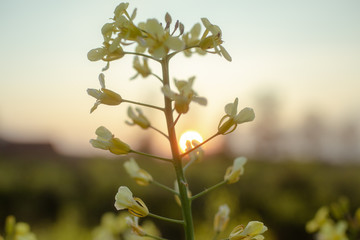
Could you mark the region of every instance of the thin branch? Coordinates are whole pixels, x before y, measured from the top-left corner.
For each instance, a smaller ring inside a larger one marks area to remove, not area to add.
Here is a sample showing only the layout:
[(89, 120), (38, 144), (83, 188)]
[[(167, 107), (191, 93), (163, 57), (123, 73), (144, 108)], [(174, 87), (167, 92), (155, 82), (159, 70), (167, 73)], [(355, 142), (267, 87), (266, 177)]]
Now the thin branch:
[(122, 102), (125, 102), (134, 104), (143, 106), (156, 109), (162, 111), (164, 111), (164, 108), (163, 108), (156, 106), (148, 104), (137, 102), (129, 100), (123, 99)]
[(151, 213), (150, 213), (147, 215), (161, 220), (162, 220), (175, 223), (180, 224), (184, 224), (184, 221), (182, 220), (178, 220), (165, 217), (161, 216)]
[(222, 180), (224, 181), (220, 182), (217, 184), (209, 188), (208, 188), (201, 192), (191, 197), (191, 200), (193, 200), (213, 190), (227, 183), (227, 180)]
[(150, 154), (136, 151), (135, 150), (131, 150), (130, 152), (145, 156), (157, 159), (164, 161), (171, 162), (172, 164), (173, 160), (174, 159), (165, 158)]
[(179, 113), (179, 114), (175, 120), (173, 124), (173, 127), (176, 125), (179, 119), (182, 114), (183, 113)]
[(194, 45), (196, 46), (189, 46), (185, 48), (182, 50), (173, 52), (168, 55), (168, 59), (170, 59), (178, 53), (189, 49), (199, 47), (199, 45)]
[(154, 180), (150, 183), (152, 183), (166, 190), (171, 192), (172, 193), (176, 195), (178, 195), (180, 194), (173, 189)]
[(186, 152), (180, 155), (181, 157), (185, 157), (183, 156), (187, 155), (203, 145), (211, 140), (217, 136), (221, 134), (217, 133), (215, 134), (209, 138), (202, 142), (198, 145)]
[(144, 54), (135, 52), (124, 52), (124, 54), (138, 55), (139, 56), (145, 57), (151, 59), (160, 63), (161, 62), (160, 60), (153, 57), (149, 55)]
[(157, 74), (151, 73), (151, 75), (155, 77), (162, 83), (163, 83), (162, 77), (161, 79)]
[(184, 173), (185, 172), (189, 166), (197, 160), (197, 158), (195, 158), (191, 159), (183, 168)]
[(165, 133), (158, 129), (152, 126), (150, 126), (150, 128), (156, 131), (161, 134), (168, 139), (170, 138), (165, 134)]

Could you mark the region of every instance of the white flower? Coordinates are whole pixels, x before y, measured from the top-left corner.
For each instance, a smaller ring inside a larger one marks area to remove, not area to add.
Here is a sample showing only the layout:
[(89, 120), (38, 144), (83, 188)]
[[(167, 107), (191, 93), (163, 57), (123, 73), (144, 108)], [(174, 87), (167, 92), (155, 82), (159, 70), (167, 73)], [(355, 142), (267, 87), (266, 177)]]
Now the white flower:
[(130, 146), (118, 139), (119, 138), (114, 138), (114, 135), (106, 128), (102, 126), (99, 126), (96, 131), (97, 139), (91, 139), (90, 142), (91, 143), (93, 147), (102, 149), (107, 150), (108, 150), (114, 154), (118, 155), (125, 154), (129, 153), (131, 151)]
[(237, 112), (238, 102), (238, 98), (236, 98), (234, 102), (235, 103), (230, 103), (225, 106), (225, 111), (226, 115), (221, 119), (219, 124), (218, 127), (218, 133), (222, 134), (226, 134), (230, 133), (236, 129), (237, 125), (243, 123), (253, 121), (255, 117), (255, 114), (252, 108), (247, 107), (243, 109), (238, 113)]
[(122, 101), (122, 97), (118, 94), (108, 89), (106, 89), (105, 84), (105, 78), (103, 73), (102, 72), (99, 76), (99, 81), (101, 86), (101, 90), (95, 89), (87, 89), (87, 93), (91, 96), (97, 99), (93, 107), (91, 108), (90, 113), (92, 113), (100, 104), (111, 105), (119, 105)]
[(147, 216), (149, 212), (146, 206), (143, 201), (139, 198), (133, 196), (132, 192), (128, 188), (124, 186), (120, 186), (117, 193), (115, 197), (115, 202), (114, 207), (118, 210), (128, 209), (129, 213), (130, 213), (135, 216), (139, 217), (143, 217)]
[(174, 101), (175, 101), (175, 108), (178, 113), (187, 113), (189, 109), (189, 105), (191, 101), (192, 101), (196, 102), (201, 105), (205, 105), (207, 104), (207, 100), (206, 99), (202, 97), (198, 97), (196, 93), (192, 88), (193, 83), (195, 79), (195, 77), (191, 77), (188, 81), (180, 80), (176, 80), (175, 78), (175, 85), (180, 93), (176, 93), (172, 91), (171, 92), (169, 85), (166, 85), (166, 86), (162, 88), (164, 95)]
[(239, 225), (233, 229), (229, 236), (229, 240), (242, 240), (240, 239), (248, 240), (252, 239), (256, 240), (260, 240), (264, 239), (263, 235), (260, 235), (269, 229), (261, 222), (257, 221), (252, 221), (248, 223), (248, 224), (245, 228), (241, 225)]

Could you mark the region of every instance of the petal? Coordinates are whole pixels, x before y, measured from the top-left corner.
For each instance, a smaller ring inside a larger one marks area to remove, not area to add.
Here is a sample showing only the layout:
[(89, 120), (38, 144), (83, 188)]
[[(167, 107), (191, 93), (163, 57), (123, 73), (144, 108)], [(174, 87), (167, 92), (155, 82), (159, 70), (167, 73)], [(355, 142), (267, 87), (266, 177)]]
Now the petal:
[(129, 3), (121, 3), (115, 8), (114, 12), (115, 16), (121, 15), (125, 12), (129, 5)]
[(108, 41), (110, 38), (112, 34), (112, 32), (114, 28), (114, 23), (108, 23), (104, 24), (101, 30), (102, 35), (103, 35), (105, 40)]
[(88, 52), (87, 56), (90, 61), (97, 61), (102, 59), (106, 54), (106, 49), (102, 48), (95, 48), (97, 49), (93, 49)]
[(124, 165), (124, 167), (127, 173), (132, 177), (136, 176), (138, 171), (139, 171), (140, 168), (139, 167), (136, 162), (132, 157), (130, 160), (125, 162)]
[(127, 112), (129, 117), (133, 120), (136, 118), (136, 115), (135, 115), (133, 110), (132, 107), (130, 107), (129, 105), (128, 110)]
[(216, 25), (212, 25), (209, 27), (209, 31), (215, 36), (219, 35), (221, 38), (221, 31), (220, 27), (219, 27)]
[(190, 31), (190, 32), (192, 36), (192, 38), (196, 38), (199, 37), (201, 30), (201, 25), (198, 23), (196, 23), (192, 28)]
[(184, 41), (183, 41), (179, 38), (178, 37), (174, 37), (170, 36), (165, 42), (165, 45), (169, 48), (176, 51), (180, 51), (184, 49), (185, 48), (185, 44)]
[(219, 45), (220, 49), (220, 51), (223, 57), (230, 62), (232, 61), (232, 59), (228, 52), (226, 50), (223, 46)]
[(114, 39), (109, 48), (109, 52), (112, 53), (119, 49), (122, 49), (120, 45), (120, 43), (122, 39), (119, 37), (118, 37)]
[(136, 17), (137, 12), (137, 8), (135, 8), (132, 13), (130, 19), (133, 21)]
[(100, 73), (98, 79), (99, 77), (99, 83), (100, 81), (101, 88), (106, 88), (105, 85), (105, 77), (103, 73)]
[(235, 116), (237, 112), (238, 98), (236, 98), (234, 102), (235, 103), (230, 103), (225, 106), (225, 113), (230, 116), (233, 117)]
[(207, 29), (212, 25), (208, 19), (206, 18), (201, 18), (201, 20), (206, 29)]
[(115, 197), (115, 203), (114, 205), (117, 210), (120, 210), (128, 208), (137, 203), (134, 201), (132, 192), (125, 186), (120, 186), (117, 193)]
[(97, 100), (91, 109), (90, 108), (90, 113), (91, 113), (97, 109), (97, 108), (100, 104), (99, 100), (98, 102)]
[(102, 150), (107, 150), (109, 149), (109, 145), (106, 142), (98, 140), (92, 139), (90, 141), (91, 145), (95, 148), (104, 149)]
[(106, 128), (103, 126), (101, 126), (97, 128), (95, 134), (96, 132), (96, 135), (102, 138), (107, 140), (111, 140), (113, 138), (113, 134)]
[(261, 234), (267, 230), (267, 228), (262, 222), (256, 221), (250, 221), (241, 234), (243, 236), (247, 236), (247, 235), (251, 236), (255, 236)]
[(96, 89), (87, 89), (87, 93), (91, 96), (97, 99), (101, 99), (100, 98), (102, 94), (102, 92)]
[(237, 157), (234, 161), (234, 168), (237, 169), (243, 168), (243, 167), (247, 161), (248, 160), (244, 157)]
[(164, 30), (158, 21), (159, 20), (153, 19), (148, 19), (145, 25), (145, 30), (150, 34), (154, 35), (158, 38), (161, 38), (164, 34)]
[(255, 114), (253, 109), (248, 107), (247, 107), (243, 109), (234, 117), (234, 121), (239, 124), (246, 122), (249, 122), (254, 120), (255, 118)]
[(193, 101), (201, 105), (206, 106), (207, 104), (207, 99), (203, 97), (193, 97), (192, 100)]
[(258, 240), (263, 240), (264, 238), (264, 236), (262, 235), (259, 235), (255, 236), (251, 239)]

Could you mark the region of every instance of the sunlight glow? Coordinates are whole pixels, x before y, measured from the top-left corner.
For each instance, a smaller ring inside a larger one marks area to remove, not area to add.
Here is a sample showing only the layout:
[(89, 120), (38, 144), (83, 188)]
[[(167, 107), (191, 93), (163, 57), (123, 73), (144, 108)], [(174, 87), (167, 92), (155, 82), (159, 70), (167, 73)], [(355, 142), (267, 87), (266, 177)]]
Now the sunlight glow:
[(198, 132), (194, 131), (185, 131), (181, 136), (179, 141), (179, 145), (182, 152), (185, 152), (186, 146), (186, 142), (189, 141), (196, 140), (201, 143), (202, 141), (203, 143), (203, 139), (202, 137)]

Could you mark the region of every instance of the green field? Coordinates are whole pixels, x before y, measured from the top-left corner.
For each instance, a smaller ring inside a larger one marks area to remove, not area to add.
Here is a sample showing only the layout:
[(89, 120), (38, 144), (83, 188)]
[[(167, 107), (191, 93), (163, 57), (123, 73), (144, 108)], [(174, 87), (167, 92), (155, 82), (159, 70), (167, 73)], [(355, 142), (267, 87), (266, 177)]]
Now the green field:
[[(5, 216), (12, 214), (20, 221), (29, 222), (39, 239), (53, 239), (81, 240), (91, 239), (91, 231), (100, 221), (102, 214), (106, 212), (116, 212), (114, 206), (114, 197), (120, 185), (128, 186), (134, 194), (144, 200), (151, 212), (161, 215), (177, 218), (181, 217), (180, 209), (174, 201), (174, 196), (154, 185), (143, 187), (137, 185), (127, 176), (122, 165), (125, 159), (105, 159), (101, 158), (77, 159), (59, 156), (37, 157), (8, 157), (0, 157), (0, 225), (4, 226)], [(195, 200), (193, 204), (195, 223), (199, 239), (211, 239), (213, 217), (220, 205), (226, 203), (231, 207), (230, 222), (225, 232), (228, 234), (235, 225), (253, 220), (263, 221), (270, 229), (265, 235), (266, 239), (295, 239), (304, 240), (314, 238), (304, 231), (305, 223), (312, 218), (319, 207), (338, 200), (342, 196), (349, 198), (351, 210), (360, 206), (360, 166), (347, 164), (336, 165), (307, 161), (289, 161), (274, 162), (250, 158), (245, 167), (245, 172), (238, 183), (223, 187)], [(227, 167), (232, 164), (233, 158), (219, 155), (211, 156), (187, 171), (191, 192), (195, 194), (222, 180)], [(137, 159), (138, 164), (145, 169), (158, 181), (172, 188), (175, 175), (170, 164), (154, 162), (150, 159)], [(163, 236), (170, 239), (182, 239), (182, 230), (176, 225), (153, 220), (161, 230)]]

